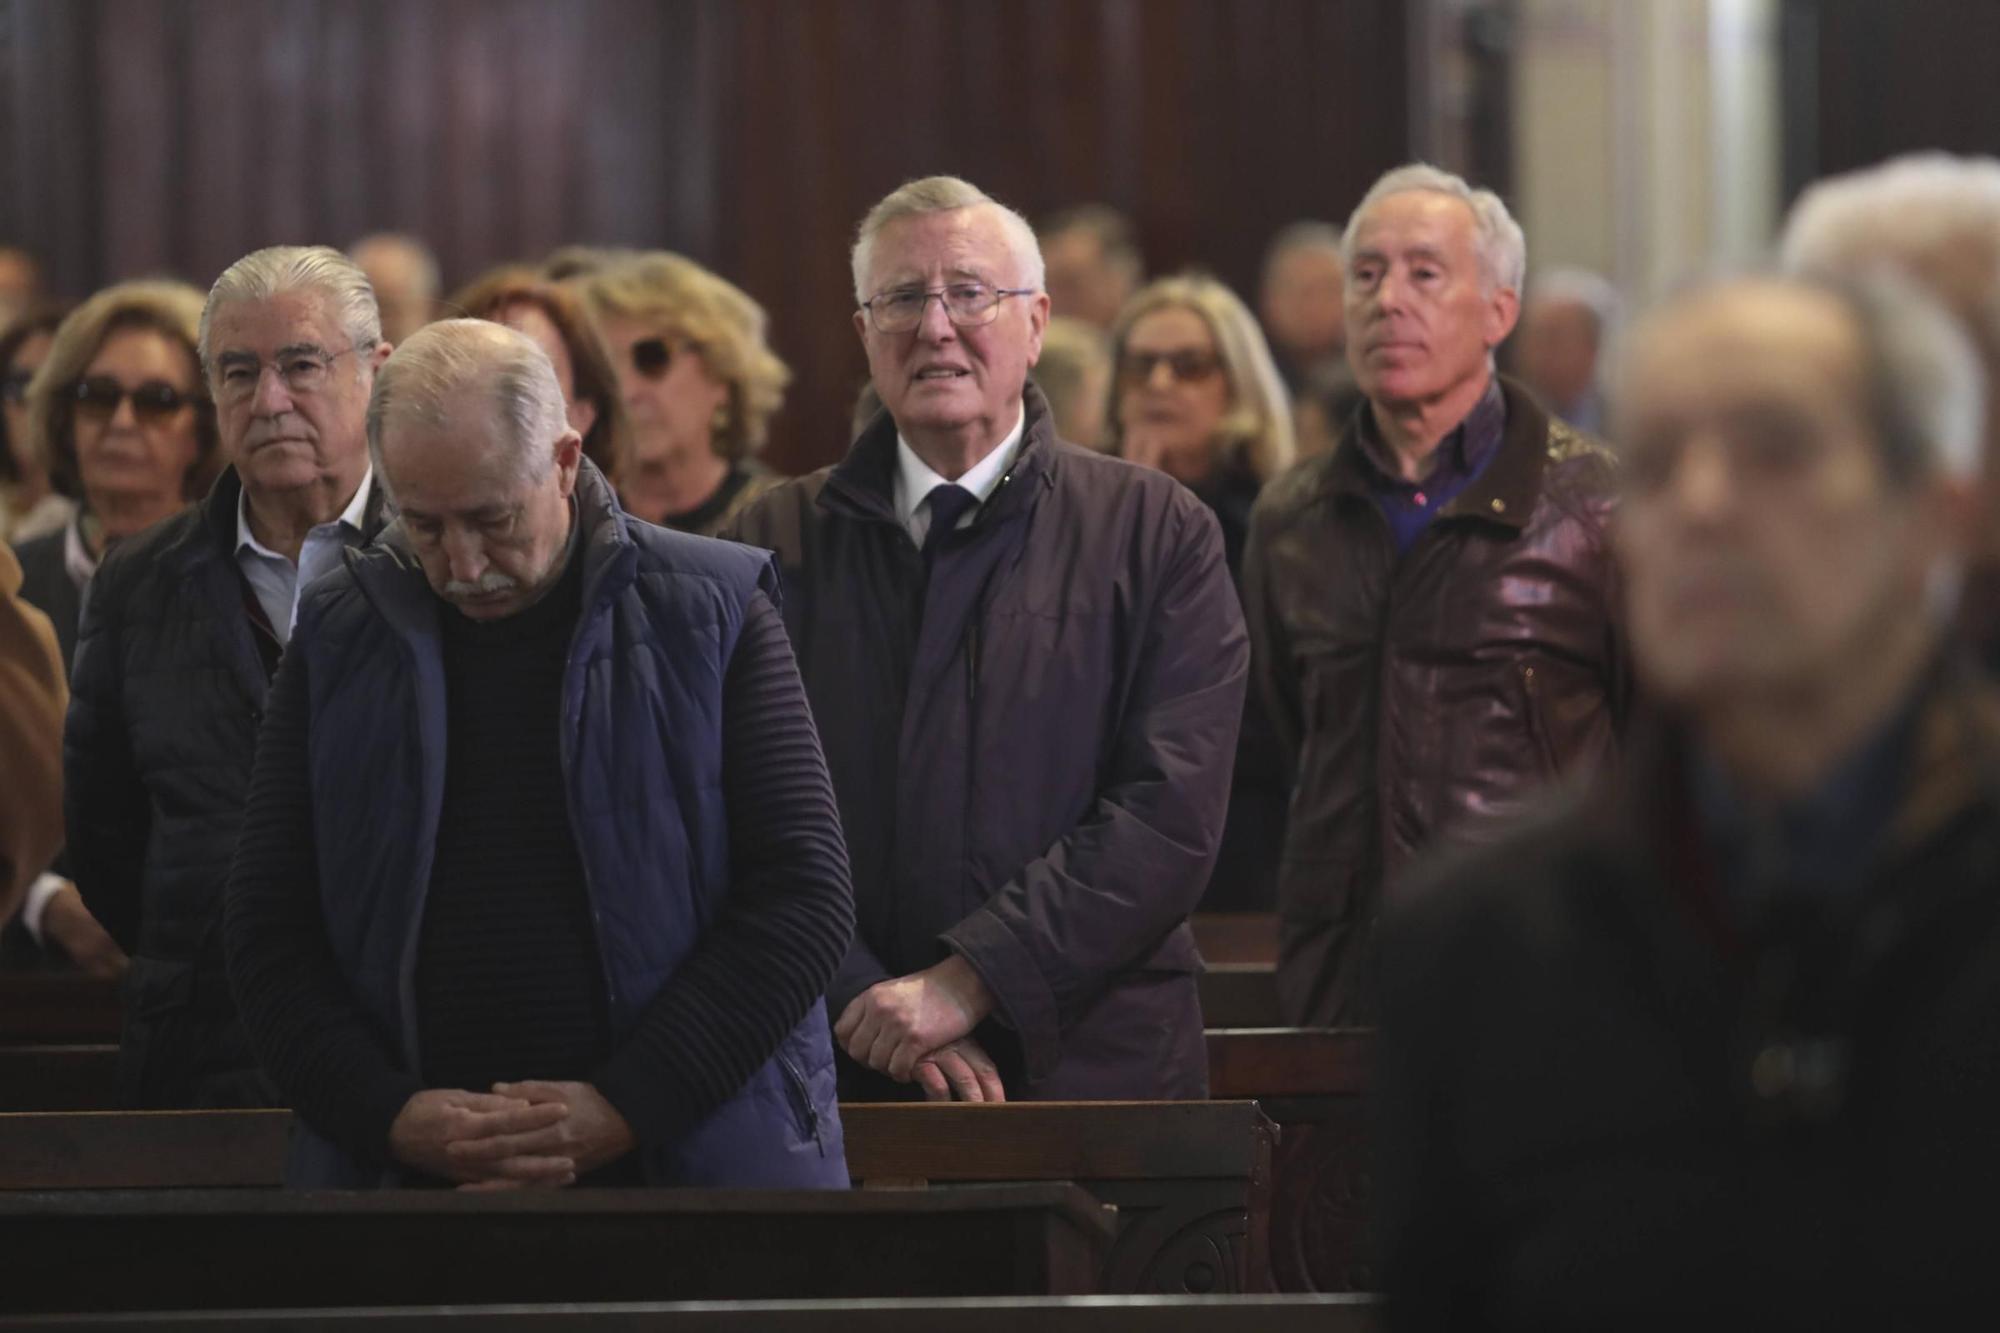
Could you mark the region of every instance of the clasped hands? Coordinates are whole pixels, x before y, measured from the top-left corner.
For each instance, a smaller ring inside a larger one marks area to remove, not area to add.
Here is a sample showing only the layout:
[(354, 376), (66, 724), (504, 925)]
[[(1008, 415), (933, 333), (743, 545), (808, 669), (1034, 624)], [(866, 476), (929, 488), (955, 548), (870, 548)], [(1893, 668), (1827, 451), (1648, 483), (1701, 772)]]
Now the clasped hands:
[(992, 1060), (969, 1034), (995, 1008), (992, 993), (969, 964), (957, 955), (918, 973), (877, 983), (850, 1002), (834, 1026), (834, 1038), (854, 1060), (897, 1081), (918, 1083), (928, 1101), (1004, 1102), (1004, 1087)]
[(413, 1095), (398, 1114), (390, 1130), (390, 1150), (399, 1162), (469, 1190), (493, 1190), (529, 1187), (561, 1187), (631, 1151), (636, 1138), (622, 1115), (589, 1083), (526, 1081), (496, 1084), (490, 1093), (431, 1088)]

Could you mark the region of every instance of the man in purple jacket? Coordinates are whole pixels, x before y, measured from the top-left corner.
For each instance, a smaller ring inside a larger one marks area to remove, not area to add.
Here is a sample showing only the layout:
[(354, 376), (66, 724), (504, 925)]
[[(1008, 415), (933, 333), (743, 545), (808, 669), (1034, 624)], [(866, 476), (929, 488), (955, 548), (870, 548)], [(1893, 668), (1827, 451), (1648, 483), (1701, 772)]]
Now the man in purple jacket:
[(1044, 397), (1029, 381), (1049, 312), (1040, 253), (1027, 223), (967, 182), (944, 176), (908, 183), (864, 219), (853, 255), (859, 332), (884, 406), (839, 465), (774, 489), (740, 518), (734, 536), (777, 552), (785, 581), (785, 612), (823, 738), (852, 860), (859, 927), (828, 994), (848, 1097), (1198, 1098), (1206, 1094), (1206, 1062), (1194, 976), (1201, 964), (1184, 920), (1202, 893), (1218, 846), (1247, 671), (1247, 640), (1215, 520), (1203, 504), (1170, 478), (1058, 441)]

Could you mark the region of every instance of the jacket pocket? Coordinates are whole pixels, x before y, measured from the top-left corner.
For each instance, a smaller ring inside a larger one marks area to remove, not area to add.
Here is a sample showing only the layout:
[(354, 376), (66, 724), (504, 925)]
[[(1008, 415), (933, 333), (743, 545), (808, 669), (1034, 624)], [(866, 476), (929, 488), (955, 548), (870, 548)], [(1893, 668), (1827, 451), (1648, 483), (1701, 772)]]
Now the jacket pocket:
[(776, 1057), (802, 1136), (811, 1138), (823, 1158), (826, 1154), (819, 1113), (813, 1102), (809, 1083), (804, 1074), (788, 1056), (780, 1052)]

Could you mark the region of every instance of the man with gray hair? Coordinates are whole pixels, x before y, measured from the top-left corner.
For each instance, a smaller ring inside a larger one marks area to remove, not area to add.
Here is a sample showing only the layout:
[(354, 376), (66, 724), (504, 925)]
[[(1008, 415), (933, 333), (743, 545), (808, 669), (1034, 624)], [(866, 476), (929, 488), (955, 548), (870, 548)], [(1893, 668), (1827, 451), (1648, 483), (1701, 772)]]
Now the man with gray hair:
[(274, 689), (229, 895), (225, 942), (246, 1029), (308, 1131), (296, 1138), (286, 1178), (299, 1186), (631, 1184), (845, 1188), (847, 1182), (823, 989), (851, 936), (853, 910), (837, 809), (776, 602), (777, 576), (768, 555), (655, 527), (624, 515), (606, 479), (584, 458), (548, 357), (522, 333), (481, 320), (451, 320), (421, 329), (384, 366), (368, 411), (369, 443), (401, 516), (377, 544), (313, 587)]
[(141, 1106), (256, 1104), (272, 1098), (238, 1026), (222, 963), (219, 928), (223, 885), (234, 849), (266, 693), (292, 630), (301, 588), (375, 535), (383, 521), (383, 495), (371, 482), (363, 419), (377, 368), (388, 354), (367, 278), (341, 253), (325, 247), (275, 247), (251, 253), (217, 278), (201, 316), (199, 348), (215, 407), (222, 454), (230, 463), (201, 503), (117, 546), (95, 575), (80, 629), (64, 743), (69, 864), (86, 904), (103, 921), (137, 922), (120, 1051), (122, 1096)]
[(442, 289), (439, 265), (431, 250), (413, 235), (385, 231), (362, 238), (350, 248), (350, 258), (365, 272), (374, 291), (380, 311), (383, 333), (393, 343), (401, 342), (436, 316)]
[(1525, 303), (1515, 349), (1515, 368), (1525, 385), (1550, 412), (1580, 430), (1593, 433), (1604, 430), (1606, 415), (1600, 360), (1616, 319), (1617, 293), (1603, 276), (1580, 269), (1567, 268), (1548, 272), (1532, 284)]
[(859, 933), (829, 991), (852, 1096), (882, 1098), (1201, 1098), (1208, 1066), (1194, 975), (1201, 965), (1185, 920), (1204, 889), (1219, 843), (1248, 661), (1244, 632), (1215, 517), (1193, 494), (1161, 474), (1060, 441), (1045, 397), (1030, 381), (1050, 310), (1036, 237), (1020, 216), (961, 179), (915, 180), (881, 201), (862, 223), (853, 256), (858, 331), (883, 405), (840, 464), (768, 492), (739, 519), (736, 536), (779, 553), (789, 618), (822, 731), (855, 870)]
[(1974, 1223), (2000, 1186), (2000, 931), (2000, 692), (1951, 659), (1940, 598), (1976, 540), (1981, 381), (1974, 355), (1949, 317), (1908, 285), (1826, 285), (1760, 278), (1685, 293), (1640, 328), (1620, 379), (1621, 507), (1616, 542), (1626, 580), (1633, 655), (1648, 684), (1648, 712), (1611, 780), (1573, 792), (1494, 846), (1434, 860), (1415, 876), (1383, 924), (1376, 1233), (1390, 1328), (1944, 1328), (1993, 1303), (1992, 1226)]
[(1271, 241), (1264, 259), (1258, 299), (1259, 315), (1285, 383), (1295, 394), (1316, 377), (1345, 373), (1344, 265), (1340, 230), (1329, 223), (1307, 220), (1286, 225)]
[[(1816, 182), (1801, 195), (1787, 220), (1780, 245), (1783, 266), (1794, 273), (1853, 274), (1886, 267), (1917, 283), (1960, 320), (1983, 364), (1988, 385), (2000, 384), (2000, 158), (1928, 152), (1897, 157), (1879, 165)], [(1988, 396), (1982, 483), (1985, 538), (1972, 554), (1961, 602), (1959, 629), (1991, 670), (2000, 671), (2000, 396)]]
[(1344, 232), (1348, 355), (1366, 402), (1331, 453), (1304, 461), (1267, 487), (1253, 514), (1243, 573), (1258, 696), (1294, 786), (1278, 873), (1280, 999), (1285, 1022), (1308, 1025), (1367, 1024), (1374, 1020), (1372, 934), (1385, 890), (1412, 855), (1440, 837), (1480, 838), (1553, 778), (1611, 756), (1627, 693), (1606, 527), (1613, 477), (1605, 452), (1495, 374), (1492, 352), (1514, 327), (1525, 266), (1523, 235), (1499, 198), (1433, 166), (1410, 165), (1385, 174), (1358, 205)]

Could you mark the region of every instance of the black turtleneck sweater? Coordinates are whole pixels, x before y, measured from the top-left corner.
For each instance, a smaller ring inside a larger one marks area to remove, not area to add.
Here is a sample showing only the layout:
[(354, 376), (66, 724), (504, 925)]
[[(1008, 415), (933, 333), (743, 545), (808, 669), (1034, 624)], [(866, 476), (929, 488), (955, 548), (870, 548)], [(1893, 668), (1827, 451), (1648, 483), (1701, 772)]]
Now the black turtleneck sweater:
[(483, 1090), (500, 1081), (584, 1079), (609, 1050), (607, 1005), (583, 866), (571, 829), (561, 756), (560, 707), (565, 661), (580, 609), (582, 561), (572, 551), (554, 587), (524, 611), (496, 621), (473, 621), (448, 605), (440, 608), (448, 719), (445, 791), (419, 946), (415, 996), (423, 1079), (429, 1086)]

